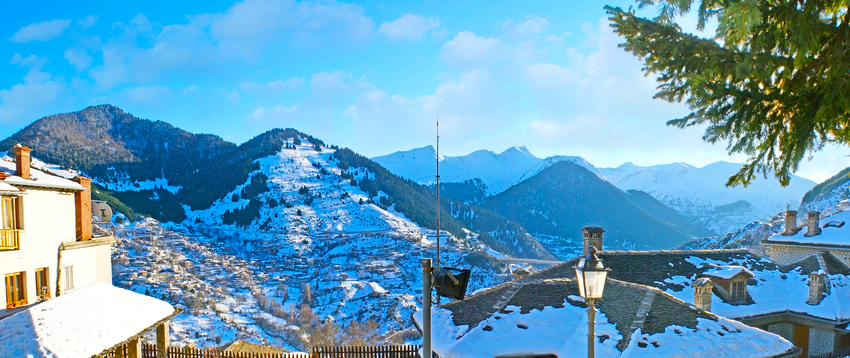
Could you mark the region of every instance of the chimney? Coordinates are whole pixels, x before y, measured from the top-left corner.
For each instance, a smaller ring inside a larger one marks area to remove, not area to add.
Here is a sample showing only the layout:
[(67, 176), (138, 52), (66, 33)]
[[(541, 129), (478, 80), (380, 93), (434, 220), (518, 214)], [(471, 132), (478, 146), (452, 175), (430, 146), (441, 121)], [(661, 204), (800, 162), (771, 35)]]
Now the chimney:
[(694, 291), (694, 305), (698, 308), (707, 312), (711, 312), (711, 300), (712, 296), (713, 284), (710, 278), (705, 277), (701, 277), (696, 279), (693, 283)]
[(592, 247), (597, 248), (597, 251), (603, 251), (603, 235), (604, 231), (602, 227), (594, 226), (587, 226), (582, 229), (584, 238), (583, 239), (584, 244), (583, 249), (583, 257), (589, 254), (588, 248)]
[(785, 213), (785, 229), (782, 235), (787, 236), (792, 236), (798, 232), (796, 225), (796, 218), (797, 212), (794, 210), (787, 210)]
[(83, 176), (78, 176), (72, 179), (72, 180), (83, 186), (84, 190), (74, 194), (75, 204), (76, 232), (76, 241), (86, 241), (92, 239), (92, 224), (91, 201), (91, 179)]
[(15, 175), (25, 179), (31, 179), (30, 169), (31, 161), (31, 149), (18, 143), (13, 148), (14, 153), (15, 151), (16, 169)]
[(805, 236), (816, 236), (820, 234), (821, 230), (819, 226), (819, 220), (820, 212), (816, 211), (810, 211), (807, 215), (807, 219), (808, 223), (807, 228), (807, 232)]
[(822, 269), (818, 271), (810, 273), (809, 276), (808, 287), (809, 285), (809, 297), (806, 303), (810, 305), (816, 305), (820, 303), (824, 297), (825, 285), (825, 274)]
[(520, 267), (512, 271), (513, 277), (514, 275), (514, 280), (518, 280), (527, 278), (531, 273), (527, 270), (522, 267)]

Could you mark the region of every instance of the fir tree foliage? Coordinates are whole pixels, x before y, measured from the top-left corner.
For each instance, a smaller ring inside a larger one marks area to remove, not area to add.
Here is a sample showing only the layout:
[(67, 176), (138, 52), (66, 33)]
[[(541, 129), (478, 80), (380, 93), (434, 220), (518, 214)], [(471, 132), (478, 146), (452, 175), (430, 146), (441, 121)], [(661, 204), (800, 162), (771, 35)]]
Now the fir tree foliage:
[[(847, 0), (796, 1), (748, 0), (638, 0), (639, 7), (656, 7), (660, 14), (654, 19), (639, 18), (633, 9), (606, 7), (612, 26), (626, 41), (620, 46), (644, 61), (644, 72), (657, 75), (659, 86), (655, 97), (672, 102), (686, 102), (691, 111), (687, 116), (667, 121), (668, 125), (680, 127), (705, 126), (704, 140), (710, 143), (726, 142), (729, 154), (741, 153), (748, 156), (747, 163), (726, 182), (728, 186), (747, 185), (758, 175), (773, 175), (783, 185), (787, 185), (802, 159), (820, 150), (828, 143), (850, 144), (850, 34), (850, 14)], [(696, 10), (700, 30), (713, 17), (719, 24), (714, 38), (701, 38), (685, 32), (675, 23), (675, 18)]]

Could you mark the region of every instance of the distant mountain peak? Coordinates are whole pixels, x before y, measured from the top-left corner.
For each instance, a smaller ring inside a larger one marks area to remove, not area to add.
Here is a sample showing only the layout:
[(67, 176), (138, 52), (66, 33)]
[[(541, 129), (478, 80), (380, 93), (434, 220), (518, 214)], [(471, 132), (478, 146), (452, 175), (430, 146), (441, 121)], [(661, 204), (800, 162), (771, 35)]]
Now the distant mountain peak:
[(532, 154), (525, 146), (515, 146), (508, 148), (498, 155), (502, 156), (507, 155), (525, 155), (537, 158), (537, 157)]
[[(603, 168), (598, 170), (611, 182), (623, 190), (635, 189), (649, 193), (659, 201), (669, 206), (688, 219), (703, 224), (710, 229), (720, 234), (731, 232), (756, 220), (765, 220), (791, 205), (795, 205), (807, 190), (815, 185), (811, 181), (796, 176), (789, 187), (781, 187), (776, 181), (758, 180), (746, 188), (739, 187), (731, 188), (725, 186), (727, 179), (739, 170), (742, 164), (718, 161), (698, 168), (692, 165), (681, 162), (649, 166), (643, 166), (626, 163), (616, 168)], [(751, 208), (746, 210), (728, 210), (740, 207)], [(744, 205), (738, 201), (744, 201), (748, 205)]]

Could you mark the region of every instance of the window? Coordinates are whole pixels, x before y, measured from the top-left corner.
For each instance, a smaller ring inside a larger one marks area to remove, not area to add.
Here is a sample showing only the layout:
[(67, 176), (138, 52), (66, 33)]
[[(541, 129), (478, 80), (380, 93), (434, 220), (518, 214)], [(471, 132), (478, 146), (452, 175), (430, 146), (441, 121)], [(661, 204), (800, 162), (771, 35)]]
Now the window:
[(18, 229), (21, 229), (20, 206), (20, 198), (12, 196), (0, 196), (0, 250), (16, 250), (20, 249), (19, 242), (19, 234)]
[(74, 266), (72, 265), (68, 265), (64, 266), (63, 270), (65, 277), (65, 283), (64, 290), (61, 292), (66, 292), (74, 289), (74, 277), (73, 270)]
[(731, 301), (736, 302), (746, 301), (746, 282), (742, 281), (732, 282)]
[(8, 309), (28, 304), (27, 303), (26, 296), (25, 272), (20, 272), (16, 273), (5, 275), (6, 299), (6, 308)]
[(50, 293), (48, 275), (49, 272), (47, 267), (43, 268), (35, 270), (36, 282), (36, 288), (38, 297), (42, 300), (44, 300), (50, 297)]
[(20, 212), (20, 207), (21, 201), (19, 197), (13, 196), (2, 196), (2, 201), (0, 201), (0, 216), (2, 216), (2, 222), (0, 222), (0, 229), (20, 229), (23, 227)]

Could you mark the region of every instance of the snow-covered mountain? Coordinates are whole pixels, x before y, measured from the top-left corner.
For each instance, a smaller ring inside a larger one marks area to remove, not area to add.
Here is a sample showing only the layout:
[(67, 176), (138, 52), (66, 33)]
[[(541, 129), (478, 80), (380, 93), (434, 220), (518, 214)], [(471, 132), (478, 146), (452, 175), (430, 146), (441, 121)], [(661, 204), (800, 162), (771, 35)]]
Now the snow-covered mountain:
[(598, 169), (611, 183), (624, 190), (636, 189), (649, 193), (687, 218), (701, 223), (708, 228), (722, 235), (732, 232), (755, 221), (763, 221), (788, 208), (796, 208), (804, 194), (815, 185), (813, 181), (793, 175), (790, 185), (782, 188), (776, 180), (759, 178), (747, 187), (725, 187), (728, 178), (740, 169), (741, 164), (730, 163), (720, 161), (698, 168), (685, 163), (675, 163), (644, 167), (628, 162), (616, 168), (602, 168)]
[[(118, 230), (120, 239), (115, 249), (116, 264), (115, 281), (120, 286), (167, 299), (185, 310), (175, 319), (177, 340), (188, 344), (223, 337), (224, 342), (239, 338), (303, 349), (290, 333), (299, 326), (298, 305), (307, 302), (318, 317), (330, 317), (341, 326), (371, 320), (377, 323), (378, 334), (386, 335), (410, 329), (412, 324), (408, 318), (417, 307), (421, 280), (418, 268), (421, 257), (433, 257), (435, 232), (421, 227), (393, 208), (379, 205), (374, 196), (351, 183), (375, 179), (375, 174), (362, 167), (341, 167), (333, 149), (321, 146), (319, 151), (304, 138), (297, 138), (272, 155), (255, 160), (256, 169), (250, 173), (247, 180), (205, 209), (193, 210), (186, 206), (186, 221), (163, 228), (151, 220), (133, 223)], [(510, 275), (488, 252), (495, 252), (472, 236), (468, 239), (443, 239), (443, 265), (475, 268), (469, 287), (470, 291), (504, 282)], [(387, 195), (379, 191), (377, 197)]]
[[(515, 184), (531, 177), (551, 166), (562, 161), (570, 161), (582, 166), (596, 173), (596, 168), (581, 157), (571, 156), (553, 156), (542, 159), (535, 156), (523, 146), (515, 146), (497, 154), (488, 150), (479, 150), (463, 156), (440, 156), (440, 166), (441, 182), (451, 182), (456, 183), (476, 178), (480, 179), (486, 186), (486, 195), (495, 195)], [(395, 174), (422, 184), (434, 184), (436, 174), (436, 151), (433, 146), (428, 146), (405, 151), (401, 151), (377, 157), (371, 159)]]

